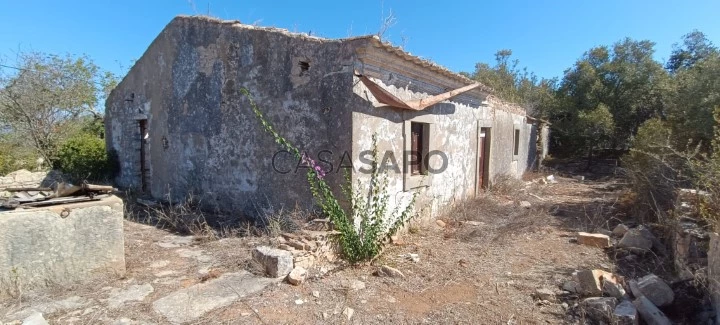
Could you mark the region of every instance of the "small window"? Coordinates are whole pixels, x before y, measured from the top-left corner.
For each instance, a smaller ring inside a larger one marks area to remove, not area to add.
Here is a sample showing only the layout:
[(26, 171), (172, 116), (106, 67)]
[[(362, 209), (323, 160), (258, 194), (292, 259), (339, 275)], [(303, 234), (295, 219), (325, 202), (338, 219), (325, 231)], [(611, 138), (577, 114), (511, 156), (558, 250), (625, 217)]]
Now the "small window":
[(515, 129), (514, 132), (514, 140), (513, 155), (515, 156), (519, 155), (520, 134), (520, 129)]
[(411, 175), (427, 175), (427, 155), (429, 151), (429, 128), (427, 123), (411, 122), (411, 148), (409, 166)]
[(299, 61), (300, 72), (299, 75), (302, 76), (310, 69), (310, 63), (307, 61), (301, 61), (303, 60)]

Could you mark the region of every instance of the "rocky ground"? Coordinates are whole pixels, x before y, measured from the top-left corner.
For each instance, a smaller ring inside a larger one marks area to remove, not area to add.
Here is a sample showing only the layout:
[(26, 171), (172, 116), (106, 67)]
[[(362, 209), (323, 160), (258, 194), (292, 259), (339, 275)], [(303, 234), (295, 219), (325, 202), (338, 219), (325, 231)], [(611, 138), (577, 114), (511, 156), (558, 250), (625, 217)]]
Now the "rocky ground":
[[(414, 225), (385, 250), (381, 257), (371, 265), (356, 267), (319, 263), (308, 270), (308, 276), (301, 285), (292, 285), (283, 280), (262, 277), (251, 253), (259, 245), (278, 245), (274, 237), (240, 237), (201, 242), (190, 236), (179, 236), (152, 226), (126, 221), (126, 251), (127, 273), (122, 279), (108, 279), (88, 284), (26, 292), (22, 296), (7, 299), (0, 304), (0, 318), (9, 323), (40, 317), (52, 324), (311, 324), (315, 323), (378, 324), (420, 323), (437, 324), (496, 324), (575, 323), (591, 322), (577, 294), (562, 289), (576, 271), (594, 269), (617, 272), (616, 259), (601, 248), (577, 243), (577, 232), (609, 229), (620, 221), (611, 218), (618, 215), (617, 202), (623, 186), (615, 179), (588, 181), (557, 177), (550, 183), (536, 175), (524, 183), (454, 208), (440, 222), (422, 226)], [(382, 264), (399, 270), (403, 276), (373, 276)]]

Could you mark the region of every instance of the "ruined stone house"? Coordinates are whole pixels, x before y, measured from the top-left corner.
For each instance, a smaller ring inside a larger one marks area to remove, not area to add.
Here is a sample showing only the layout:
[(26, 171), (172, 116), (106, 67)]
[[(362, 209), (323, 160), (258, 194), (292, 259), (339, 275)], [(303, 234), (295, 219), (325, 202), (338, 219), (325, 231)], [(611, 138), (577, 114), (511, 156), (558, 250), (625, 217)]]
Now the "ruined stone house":
[(536, 140), (544, 128), (521, 108), (495, 97), (489, 88), (370, 36), (341, 39), (325, 39), (287, 31), (201, 17), (179, 16), (169, 23), (110, 95), (106, 104), (107, 147), (117, 152), (121, 168), (116, 180), (119, 186), (143, 190), (155, 197), (180, 199), (191, 193), (224, 209), (252, 214), (267, 208), (313, 207), (305, 175), (306, 169), (279, 147), (261, 127), (241, 89), (248, 89), (258, 107), (281, 134), (320, 163), (327, 172), (326, 179), (336, 188), (345, 182), (344, 171), (352, 166), (352, 182), (367, 180), (368, 175), (359, 170), (366, 164), (373, 134), (378, 136), (378, 150), (388, 173), (391, 198), (396, 203), (408, 197), (412, 191), (420, 191), (417, 208), (425, 215), (436, 216), (444, 206), (475, 196), (501, 175), (519, 177), (536, 163), (545, 152)]

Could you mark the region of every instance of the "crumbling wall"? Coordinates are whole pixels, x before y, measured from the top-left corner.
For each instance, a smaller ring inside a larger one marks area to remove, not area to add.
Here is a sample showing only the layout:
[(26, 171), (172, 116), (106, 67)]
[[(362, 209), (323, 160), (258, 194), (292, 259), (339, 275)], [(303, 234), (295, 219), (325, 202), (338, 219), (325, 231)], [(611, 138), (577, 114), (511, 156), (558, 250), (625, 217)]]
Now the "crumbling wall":
[(56, 182), (62, 180), (62, 175), (56, 171), (47, 171), (33, 172), (23, 169), (8, 174), (4, 177), (0, 177), (0, 197), (5, 197), (11, 194), (5, 190), (8, 188), (45, 187), (50, 186)]
[[(121, 187), (140, 187), (139, 141), (145, 141), (148, 153), (145, 173), (149, 191), (154, 197), (180, 199), (192, 193), (204, 202), (225, 210), (255, 214), (271, 205), (275, 208), (313, 207), (305, 175), (307, 170), (286, 152), (280, 152), (280, 146), (262, 128), (247, 99), (239, 90), (247, 88), (268, 122), (283, 136), (316, 160), (322, 150), (332, 151), (326, 157), (336, 163), (327, 178), (332, 185), (342, 181), (343, 174), (337, 171), (339, 157), (350, 148), (350, 114), (346, 104), (352, 85), (352, 49), (339, 41), (332, 41), (269, 29), (196, 17), (178, 17), (167, 26), (107, 100), (107, 145), (118, 152), (122, 171), (117, 180)], [(147, 119), (148, 135), (140, 135), (136, 119)]]
[(87, 281), (96, 275), (122, 276), (125, 271), (123, 221), (123, 201), (116, 197), (111, 197), (99, 201), (51, 206), (52, 207), (0, 212), (0, 291), (24, 290), (31, 287), (52, 284), (66, 284), (78, 281)]
[[(507, 107), (499, 103), (489, 107), (481, 106), (482, 98), (474, 98), (466, 94), (452, 98), (448, 101), (434, 105), (422, 111), (414, 111), (383, 107), (370, 93), (366, 86), (356, 78), (353, 90), (353, 160), (355, 167), (364, 166), (360, 156), (363, 151), (370, 150), (373, 133), (378, 135), (378, 148), (381, 160), (389, 151), (395, 160), (385, 160), (383, 164), (396, 164), (400, 168), (386, 168), (389, 178), (389, 192), (391, 199), (391, 211), (396, 206), (404, 207), (412, 194), (404, 184), (403, 170), (405, 143), (405, 121), (415, 121), (430, 124), (430, 151), (437, 150), (444, 153), (446, 166), (441, 172), (429, 174), (426, 178), (431, 185), (414, 188), (420, 192), (415, 209), (424, 216), (436, 217), (449, 205), (472, 197), (478, 192), (477, 166), (478, 133), (481, 127), (490, 127), (490, 150), (488, 179), (492, 181), (496, 176), (507, 174), (513, 177), (520, 177), (535, 160), (536, 126), (528, 124), (524, 115), (506, 111)], [(356, 68), (393, 95), (403, 100), (416, 100), (444, 92), (448, 90), (411, 76), (420, 74), (400, 60), (389, 55), (377, 60), (387, 62), (398, 69), (392, 70), (365, 62), (359, 63)], [(520, 130), (519, 155), (513, 155), (515, 129)], [(367, 184), (370, 176), (366, 173), (356, 173), (352, 180)], [(433, 155), (429, 164), (440, 170), (443, 163), (441, 157)], [(440, 85), (447, 80), (439, 80)]]

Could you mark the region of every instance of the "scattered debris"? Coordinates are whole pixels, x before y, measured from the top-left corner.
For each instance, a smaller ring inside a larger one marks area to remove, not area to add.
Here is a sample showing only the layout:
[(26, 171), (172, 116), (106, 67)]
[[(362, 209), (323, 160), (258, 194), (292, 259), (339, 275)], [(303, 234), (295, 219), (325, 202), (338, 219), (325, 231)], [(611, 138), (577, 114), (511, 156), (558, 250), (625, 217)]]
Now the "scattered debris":
[(320, 297), (320, 292), (316, 290), (317, 291), (313, 291), (312, 294), (313, 297), (318, 298)]
[(585, 176), (580, 175), (577, 175), (573, 176), (573, 179), (580, 181), (584, 181), (585, 180)]
[(266, 274), (273, 278), (284, 277), (292, 271), (293, 267), (293, 256), (290, 252), (265, 246), (258, 246), (253, 252), (253, 259), (261, 264), (264, 268)]
[(438, 226), (442, 228), (446, 227), (446, 223), (443, 220), (437, 219), (435, 222)]
[(301, 305), (305, 302), (301, 299), (297, 299), (294, 301), (296, 305)]
[(416, 263), (420, 261), (420, 259), (419, 254), (413, 253), (409, 253), (405, 254), (399, 255), (399, 257), (404, 258)]
[(555, 179), (554, 175), (550, 175), (546, 177), (548, 183), (552, 184), (556, 184), (559, 183)]
[(594, 233), (578, 232), (577, 236), (577, 240), (578, 244), (602, 248), (611, 247), (609, 236), (602, 234)]
[(520, 207), (528, 209), (532, 206), (530, 202), (526, 201), (521, 201), (520, 203)]

